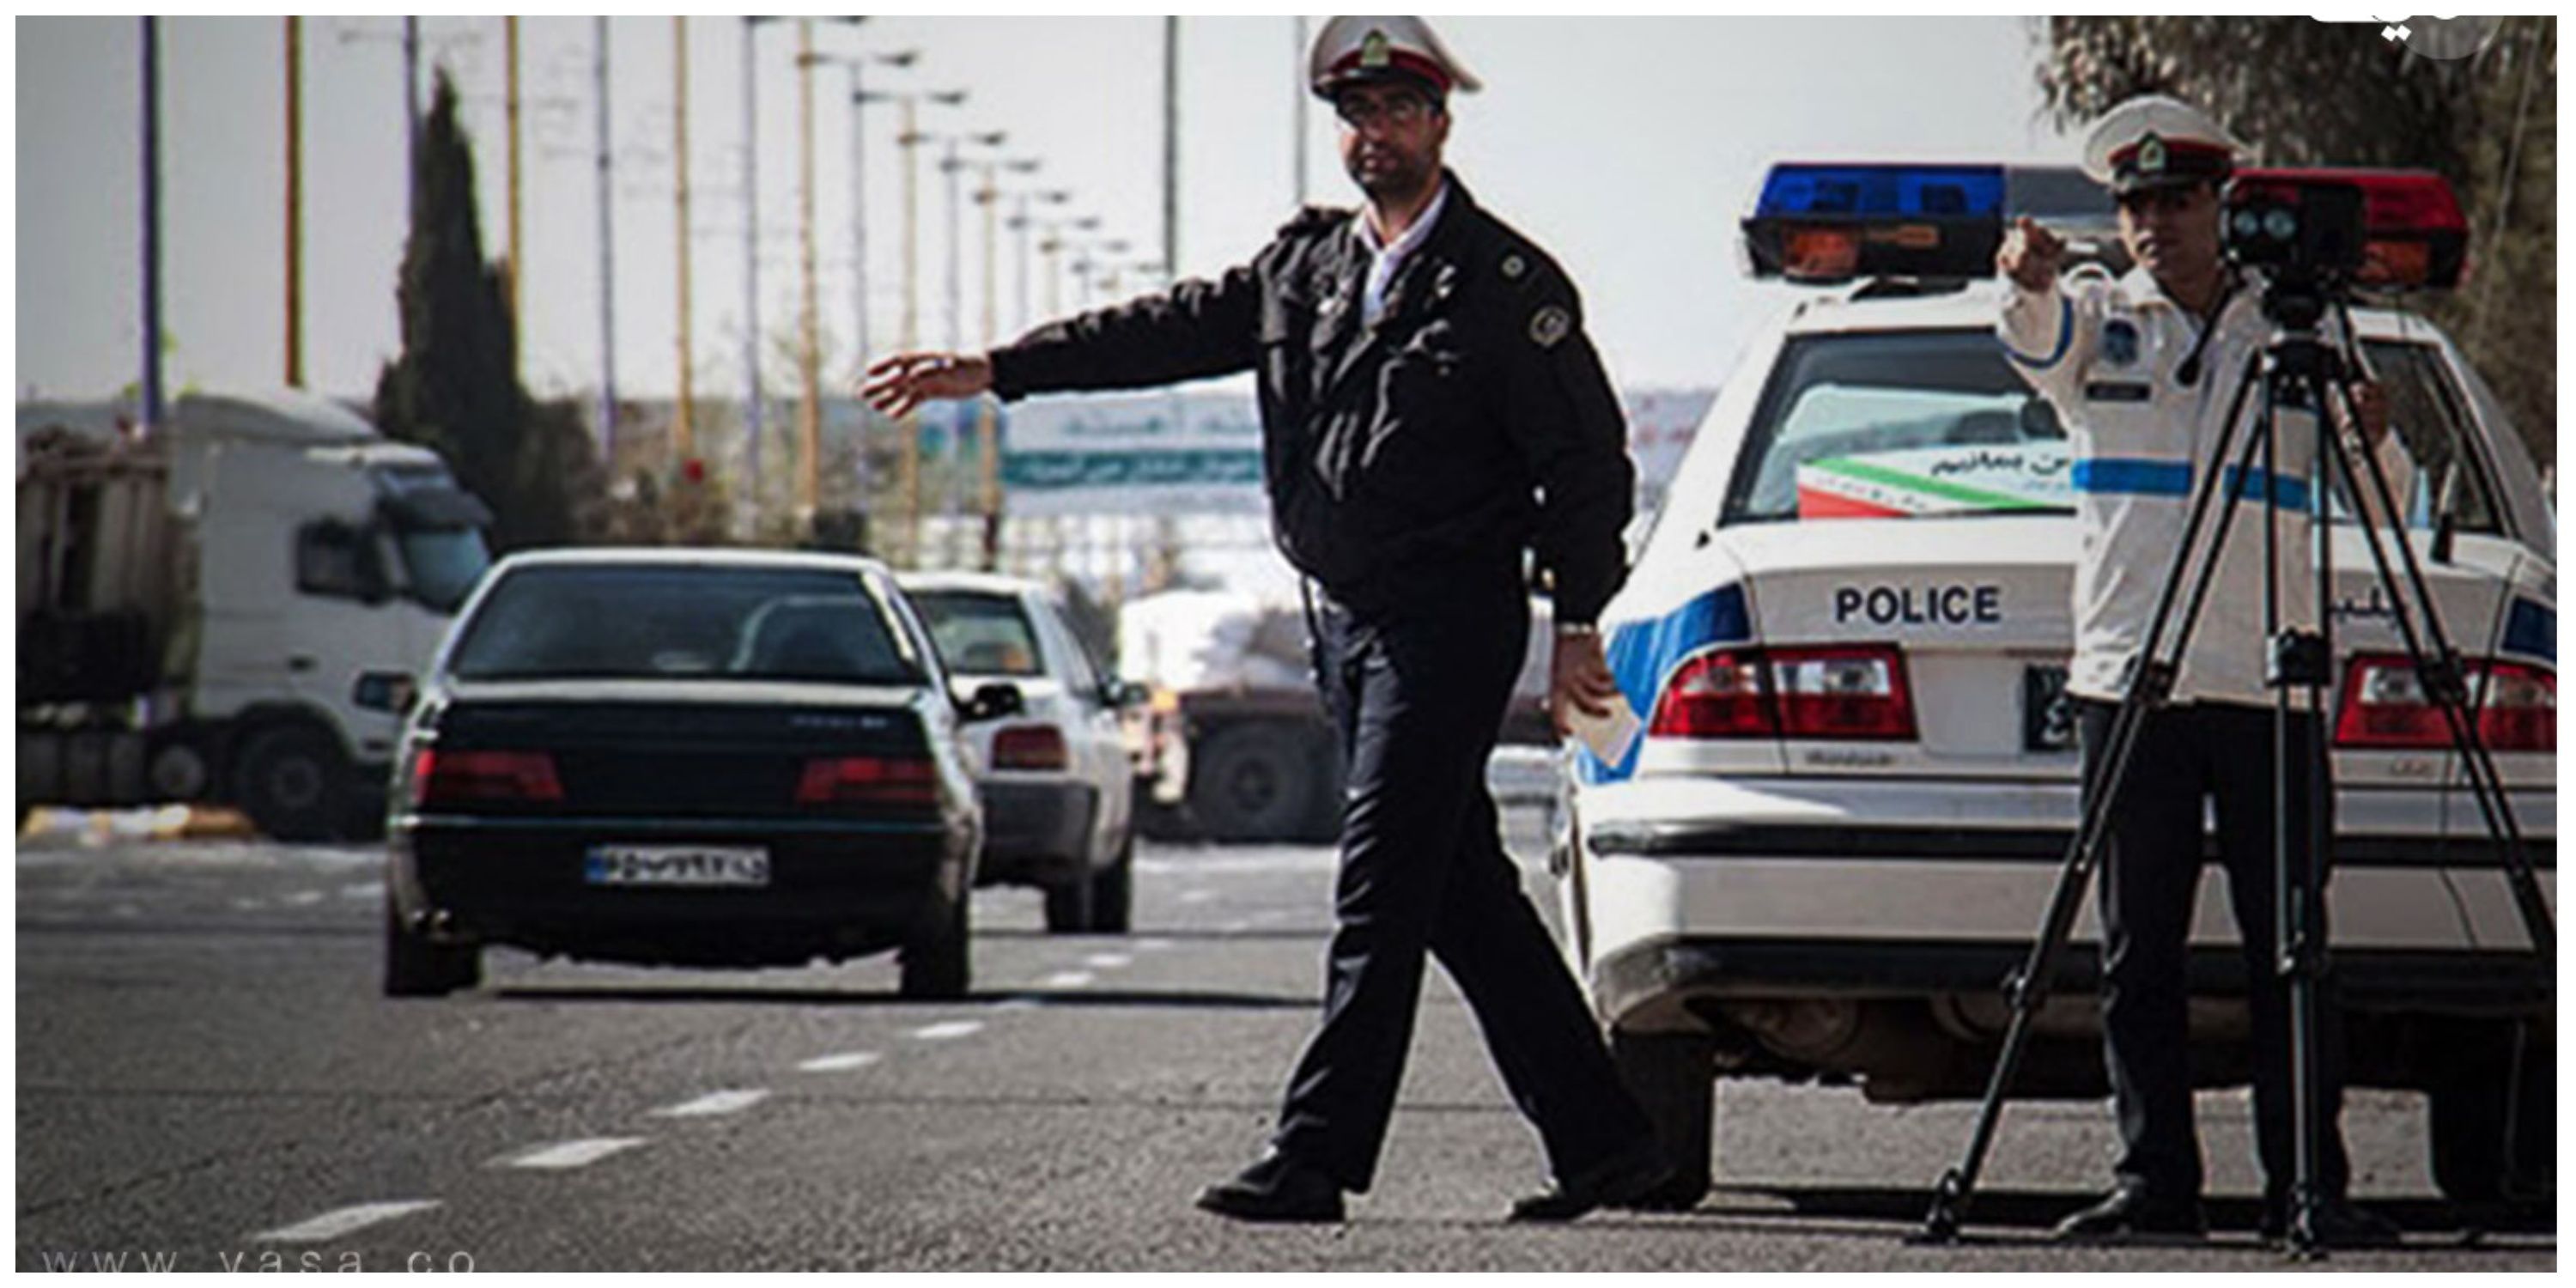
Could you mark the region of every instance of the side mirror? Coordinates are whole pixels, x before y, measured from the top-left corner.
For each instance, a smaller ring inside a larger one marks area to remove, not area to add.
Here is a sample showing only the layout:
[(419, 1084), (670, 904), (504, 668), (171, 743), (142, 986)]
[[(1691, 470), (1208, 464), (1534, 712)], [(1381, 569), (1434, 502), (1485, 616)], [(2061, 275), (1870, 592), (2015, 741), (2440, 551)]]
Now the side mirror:
[(418, 695), (416, 682), (409, 674), (398, 672), (367, 672), (360, 675), (353, 686), (352, 701), (359, 708), (406, 716), (416, 703)]
[(1016, 685), (1004, 682), (993, 682), (979, 686), (971, 697), (958, 706), (962, 718), (970, 723), (1004, 718), (1021, 714), (1025, 709), (1025, 697)]
[(1109, 706), (1122, 709), (1145, 705), (1150, 699), (1150, 690), (1142, 683), (1112, 679), (1102, 685), (1102, 701)]

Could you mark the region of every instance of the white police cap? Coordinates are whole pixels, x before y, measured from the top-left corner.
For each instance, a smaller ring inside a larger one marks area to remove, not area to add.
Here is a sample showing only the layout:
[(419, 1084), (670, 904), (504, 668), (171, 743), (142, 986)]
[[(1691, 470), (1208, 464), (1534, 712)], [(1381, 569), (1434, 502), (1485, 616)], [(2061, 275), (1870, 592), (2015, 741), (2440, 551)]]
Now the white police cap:
[(1309, 53), (1310, 86), (1316, 95), (1328, 98), (1349, 85), (1404, 76), (1426, 84), (1441, 98), (1453, 90), (1475, 92), (1482, 83), (1458, 63), (1421, 18), (1412, 16), (1370, 17), (1338, 16), (1330, 18), (1318, 33)]
[(2201, 182), (2224, 183), (2242, 145), (2205, 113), (2185, 101), (2162, 95), (2145, 95), (2121, 102), (2096, 122), (2085, 144), (2083, 168), (2087, 175), (2118, 193)]

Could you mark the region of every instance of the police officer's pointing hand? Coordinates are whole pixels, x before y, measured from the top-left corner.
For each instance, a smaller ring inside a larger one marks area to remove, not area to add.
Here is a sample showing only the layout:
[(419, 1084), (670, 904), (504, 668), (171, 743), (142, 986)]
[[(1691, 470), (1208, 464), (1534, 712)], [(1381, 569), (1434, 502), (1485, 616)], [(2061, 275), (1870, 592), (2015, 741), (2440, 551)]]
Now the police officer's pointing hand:
[(1621, 691), (1607, 664), (1597, 632), (1585, 631), (1561, 631), (1554, 637), (1550, 671), (1549, 713), (1559, 736), (1572, 736), (1571, 713), (1578, 712), (1596, 719), (1608, 717), (1611, 701), (1622, 700)]
[(2025, 290), (2035, 292), (2047, 290), (2055, 280), (2065, 253), (2064, 241), (2027, 216), (2022, 216), (2008, 235), (1997, 253), (1997, 270)]
[(870, 365), (863, 392), (869, 403), (885, 416), (899, 419), (927, 400), (973, 398), (992, 389), (992, 365), (984, 355), (925, 352), (908, 352), (891, 356)]

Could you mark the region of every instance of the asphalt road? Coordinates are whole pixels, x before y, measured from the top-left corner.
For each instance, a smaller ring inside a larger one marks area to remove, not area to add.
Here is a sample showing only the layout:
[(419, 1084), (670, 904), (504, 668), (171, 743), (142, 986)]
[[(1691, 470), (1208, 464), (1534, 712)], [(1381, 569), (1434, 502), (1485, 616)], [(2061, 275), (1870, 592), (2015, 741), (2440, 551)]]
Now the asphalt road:
[[(2201, 1105), (2221, 1233), (2203, 1248), (2098, 1250), (2052, 1247), (2044, 1230), (2102, 1179), (2110, 1136), (2097, 1104), (2019, 1106), (2007, 1119), (1975, 1238), (1946, 1250), (1905, 1244), (1928, 1183), (1965, 1138), (1971, 1107), (1872, 1108), (1849, 1090), (1729, 1083), (1719, 1097), (1721, 1190), (1689, 1214), (1598, 1214), (1570, 1228), (1507, 1227), (1502, 1210), (1542, 1180), (1537, 1144), (1507, 1103), (1462, 1004), (1434, 971), (1380, 1180), (1340, 1228), (1245, 1228), (1193, 1211), (1191, 1193), (1252, 1157), (1317, 1004), (1331, 857), (1321, 848), (1143, 850), (1133, 936), (1048, 937), (1034, 892), (982, 891), (976, 900), (975, 999), (952, 1005), (896, 1002), (890, 958), (805, 970), (734, 973), (629, 970), (490, 953), (484, 989), (447, 1000), (390, 1002), (378, 996), (381, 890), (375, 851), (207, 841), (86, 843), (60, 834), (22, 841), (17, 858), (17, 1257), (20, 1270), (125, 1266), (417, 1269), (1397, 1269), (1402, 1270), (2275, 1269), (2279, 1258), (2253, 1242), (2247, 1108), (2242, 1095), (2210, 1094)], [(2412, 1096), (2357, 1092), (2346, 1116), (2361, 1198), (2410, 1226), (2407, 1250), (2334, 1257), (2334, 1269), (2548, 1269), (2555, 1238), (2521, 1233), (2466, 1241), (2447, 1222), (2422, 1162), (2422, 1103)], [(1538, 837), (1524, 830), (1515, 849), (1535, 863)]]

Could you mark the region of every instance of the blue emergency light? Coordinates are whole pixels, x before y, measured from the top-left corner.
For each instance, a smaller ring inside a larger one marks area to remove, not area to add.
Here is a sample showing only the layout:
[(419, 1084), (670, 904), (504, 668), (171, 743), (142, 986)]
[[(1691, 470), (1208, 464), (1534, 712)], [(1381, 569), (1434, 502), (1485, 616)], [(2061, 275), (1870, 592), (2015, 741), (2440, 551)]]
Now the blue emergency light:
[(1782, 163), (1769, 171), (1754, 210), (1741, 224), (1752, 274), (1818, 284), (1884, 276), (1959, 280), (1992, 276), (1995, 255), (2009, 222), (2025, 214), (2060, 224), (2108, 224), (2112, 208), (2107, 194), (2075, 168), (1940, 164), (1840, 164)]

